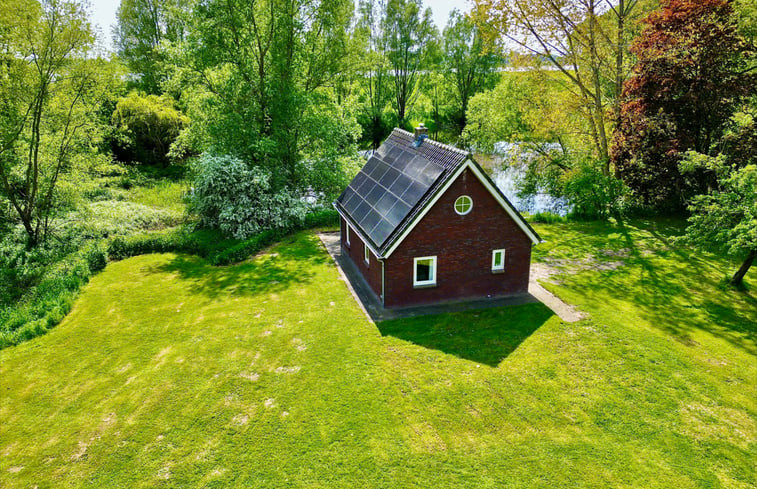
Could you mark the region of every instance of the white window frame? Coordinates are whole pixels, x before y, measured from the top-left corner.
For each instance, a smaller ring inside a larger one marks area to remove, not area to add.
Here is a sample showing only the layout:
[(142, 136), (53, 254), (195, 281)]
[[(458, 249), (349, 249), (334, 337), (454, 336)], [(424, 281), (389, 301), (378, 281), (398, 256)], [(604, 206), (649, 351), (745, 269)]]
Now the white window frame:
[[(460, 196), (456, 198), (455, 202), (453, 203), (453, 207), (456, 213), (461, 216), (469, 214), (472, 210), (473, 206), (473, 201), (471, 197), (467, 195), (460, 195)], [(470, 206), (467, 211), (462, 212), (458, 211), (458, 201), (459, 201), (464, 198), (467, 198), (470, 203)]]
[[(425, 256), (423, 257), (415, 257), (413, 264), (413, 286), (418, 287), (431, 286), (436, 285), (437, 271), (437, 256)], [(429, 280), (419, 281), (417, 275), (418, 266), (418, 262), (424, 260), (431, 260), (431, 279)]]
[(349, 247), (350, 245), (350, 227), (349, 223), (346, 223), (346, 246)]
[(368, 266), (370, 265), (370, 251), (367, 245), (367, 244), (364, 243), (364, 261), (367, 267)]
[[(500, 272), (505, 270), (505, 266), (506, 250), (504, 249), (496, 249), (492, 251), (492, 257), (491, 268), (492, 272)], [(502, 253), (501, 254), (501, 263), (498, 267), (496, 264), (496, 259), (498, 254)]]

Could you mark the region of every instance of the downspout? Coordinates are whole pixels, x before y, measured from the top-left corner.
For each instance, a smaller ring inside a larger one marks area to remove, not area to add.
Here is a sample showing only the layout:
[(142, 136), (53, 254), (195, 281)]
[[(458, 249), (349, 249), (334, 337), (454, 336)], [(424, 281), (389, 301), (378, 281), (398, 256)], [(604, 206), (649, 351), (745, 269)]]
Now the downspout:
[(382, 307), (386, 306), (385, 305), (385, 260), (381, 259), (382, 267), (382, 274), (381, 295), (381, 299)]

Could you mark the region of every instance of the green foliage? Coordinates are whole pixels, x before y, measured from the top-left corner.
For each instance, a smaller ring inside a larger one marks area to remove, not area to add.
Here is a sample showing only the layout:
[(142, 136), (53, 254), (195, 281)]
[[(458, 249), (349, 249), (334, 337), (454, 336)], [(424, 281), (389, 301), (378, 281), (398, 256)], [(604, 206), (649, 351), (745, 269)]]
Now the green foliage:
[(443, 33), (443, 49), (444, 55), (443, 72), (455, 89), (456, 108), (455, 115), (460, 133), (466, 126), (466, 117), (469, 99), (477, 93), (494, 85), (497, 79), (494, 72), (495, 68), (500, 64), (500, 57), (494, 43), (487, 43), (479, 28), (468, 15), (461, 14), (458, 10), (453, 10), (450, 14), (448, 24)]
[(150, 94), (160, 94), (172, 70), (168, 53), (168, 45), (181, 41), (186, 33), (185, 17), (193, 2), (173, 0), (121, 0), (117, 13), (117, 23), (115, 27), (114, 39), (117, 55), (126, 62), (134, 78), (130, 83)]
[(291, 0), (267, 0), (251, 3), (245, 0), (199, 2), (193, 10), (189, 26), (190, 33), (177, 56), (187, 83), (204, 87), (205, 92), (196, 96), (204, 114), (201, 123), (209, 145), (216, 152), (239, 156), (253, 166), (262, 168), (272, 177), (271, 186), (277, 191), (283, 187), (303, 188), (302, 180), (307, 177), (296, 172), (301, 159), (318, 160), (322, 157), (313, 148), (348, 149), (351, 141), (339, 136), (347, 135), (333, 118), (322, 116), (340, 108), (323, 110), (325, 105), (337, 106), (334, 94), (325, 88), (342, 70), (348, 43), (348, 27), (354, 11), (352, 3), (346, 0), (303, 2)]
[(107, 105), (121, 83), (117, 64), (97, 57), (93, 51), (94, 39), (84, 6), (78, 1), (46, 0), (40, 3), (31, 1), (18, 1), (17, 10), (0, 15), (0, 45), (2, 49), (0, 69), (0, 190), (2, 201), (10, 204), (13, 220), (23, 226), (31, 247), (48, 237), (50, 220), (69, 204), (69, 195), (60, 192), (59, 184), (66, 177), (86, 170), (89, 155), (100, 149), (104, 127), (100, 106)]
[(117, 157), (123, 161), (136, 161), (143, 164), (166, 166), (169, 162), (169, 153), (173, 144), (182, 130), (188, 123), (188, 118), (175, 108), (173, 100), (167, 96), (146, 95), (132, 91), (125, 97), (119, 99), (112, 117), (112, 122), (116, 129), (115, 142), (115, 149)]
[(527, 216), (529, 222), (535, 223), (550, 224), (567, 222), (567, 217), (562, 216), (549, 212), (541, 212)]
[(422, 0), (387, 0), (383, 20), (383, 32), (386, 37), (386, 55), (393, 72), (395, 107), (397, 114), (398, 126), (405, 127), (406, 119), (417, 95), (418, 83), (421, 70), (428, 67), (428, 57), (430, 48), (437, 40), (438, 32), (432, 22), (430, 9), (422, 10)]
[(271, 176), (259, 167), (250, 167), (240, 159), (228, 156), (218, 156), (205, 153), (195, 164), (194, 192), (190, 198), (190, 211), (199, 215), (201, 226), (220, 230), (226, 235), (241, 239), (247, 238), (264, 230), (273, 229), (287, 229), (303, 221), (306, 211), (306, 205), (298, 195), (285, 189), (275, 192), (271, 185)]
[(563, 195), (568, 198), (573, 207), (572, 216), (588, 219), (605, 219), (609, 217), (619, 217), (627, 211), (629, 196), (629, 191), (622, 181), (611, 175), (604, 175), (596, 162), (581, 162), (562, 176)]
[(48, 266), (41, 268), (37, 284), (24, 295), (22, 300), (0, 310), (0, 348), (17, 344), (43, 334), (58, 324), (69, 311), (80, 288), (87, 283), (91, 275), (96, 269), (104, 267), (104, 258), (101, 247), (91, 246), (79, 250)]
[(692, 214), (688, 220), (689, 225), (686, 230), (686, 241), (700, 248), (725, 254), (743, 261), (742, 267), (732, 279), (732, 283), (739, 285), (757, 255), (757, 166), (751, 164), (737, 169), (728, 165), (723, 157), (710, 157), (693, 152), (688, 152), (681, 165), (681, 172), (690, 172), (703, 167), (717, 175), (718, 189), (706, 194), (695, 196), (688, 207)]

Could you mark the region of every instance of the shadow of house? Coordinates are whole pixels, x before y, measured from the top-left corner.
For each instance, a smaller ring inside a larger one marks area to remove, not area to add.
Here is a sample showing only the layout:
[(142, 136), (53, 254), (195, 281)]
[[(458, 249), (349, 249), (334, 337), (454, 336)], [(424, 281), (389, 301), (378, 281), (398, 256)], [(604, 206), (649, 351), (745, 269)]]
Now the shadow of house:
[(378, 322), (377, 326), (382, 336), (391, 336), (425, 348), (433, 349), (471, 361), (493, 367), (497, 366), (555, 314), (540, 302), (518, 306), (397, 319)]

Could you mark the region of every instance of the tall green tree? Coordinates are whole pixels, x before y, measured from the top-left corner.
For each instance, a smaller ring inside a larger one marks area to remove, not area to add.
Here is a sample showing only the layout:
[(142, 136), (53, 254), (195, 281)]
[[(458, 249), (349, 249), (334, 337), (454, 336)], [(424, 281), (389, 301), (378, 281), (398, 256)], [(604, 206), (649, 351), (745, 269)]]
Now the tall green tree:
[(683, 173), (704, 169), (717, 175), (716, 187), (709, 193), (695, 196), (688, 207), (692, 214), (688, 221), (689, 225), (686, 230), (685, 240), (703, 249), (723, 253), (743, 262), (730, 280), (731, 285), (740, 286), (745, 276), (757, 257), (757, 166), (749, 164), (740, 168), (728, 162), (724, 155), (713, 157), (690, 151), (684, 156), (680, 166)]
[(443, 71), (455, 89), (457, 108), (455, 116), (460, 133), (466, 126), (466, 115), (470, 98), (477, 93), (492, 87), (496, 80), (495, 71), (501, 60), (495, 43), (486, 41), (479, 28), (467, 15), (462, 14), (457, 10), (453, 10), (450, 14), (448, 23), (443, 33), (443, 48), (444, 56)]
[(205, 101), (208, 134), (217, 150), (239, 156), (254, 166), (265, 166), (273, 172), (275, 188), (287, 185), (301, 186), (306, 174), (297, 170), (303, 160), (320, 158), (323, 152), (341, 148), (352, 135), (353, 128), (344, 123), (343, 112), (335, 117), (333, 97), (327, 86), (344, 67), (344, 58), (353, 8), (349, 0), (321, 0), (304, 3), (296, 0), (211, 0), (198, 4), (194, 10), (181, 64), (194, 74), (193, 82), (200, 82), (211, 96)]
[(108, 90), (108, 64), (92, 55), (94, 39), (83, 4), (77, 1), (55, 0), (15, 0), (15, 8), (0, 15), (0, 43), (3, 59), (0, 67), (0, 193), (10, 204), (14, 219), (23, 226), (31, 247), (47, 237), (50, 222), (58, 203), (56, 190), (63, 174), (75, 170), (78, 154), (91, 150), (93, 141), (97, 139), (98, 108), (102, 97)]
[(600, 161), (602, 173), (610, 174), (609, 150), (613, 126), (619, 116), (620, 94), (623, 81), (627, 78), (629, 62), (627, 54), (630, 41), (634, 33), (635, 21), (642, 10), (639, 6), (650, 2), (635, 0), (567, 0), (563, 1), (545, 0), (477, 0), (473, 16), (491, 34), (503, 36), (527, 55), (520, 58), (529, 62), (530, 68), (558, 75), (574, 99), (572, 103), (583, 117), (595, 156)]
[(186, 33), (186, 24), (185, 19), (194, 2), (178, 0), (121, 0), (117, 13), (117, 21), (114, 31), (114, 42), (118, 56), (129, 66), (135, 86), (149, 94), (162, 94), (162, 85), (169, 75), (170, 65), (164, 43), (169, 42), (177, 43), (183, 40)]
[(438, 41), (438, 32), (432, 21), (432, 13), (430, 8), (422, 10), (422, 0), (387, 0), (383, 31), (387, 39), (387, 56), (391, 66), (394, 85), (395, 108), (397, 112), (398, 124), (404, 127), (409, 112), (417, 96), (418, 83), (428, 55), (428, 45)]
[(371, 142), (373, 149), (378, 148), (389, 131), (385, 119), (384, 110), (391, 96), (390, 76), (391, 70), (389, 61), (387, 57), (388, 47), (388, 38), (384, 30), (385, 26), (386, 4), (385, 0), (361, 0), (359, 6), (359, 18), (357, 31), (363, 40), (365, 52), (364, 62), (359, 66), (366, 89), (366, 96), (367, 102), (364, 110), (366, 114), (368, 138)]
[(633, 44), (632, 51), (638, 58), (633, 70), (633, 75), (626, 83), (620, 124), (614, 140), (613, 159), (622, 178), (647, 205), (662, 207), (681, 208), (691, 195), (705, 193), (715, 184), (713, 174), (701, 171), (684, 177), (677, 168), (682, 154), (689, 150), (704, 154), (714, 155), (734, 113), (753, 92), (757, 81), (757, 66), (750, 65), (753, 49), (739, 33), (731, 2), (724, 0), (666, 0), (659, 11), (654, 12), (644, 21), (645, 29)]

